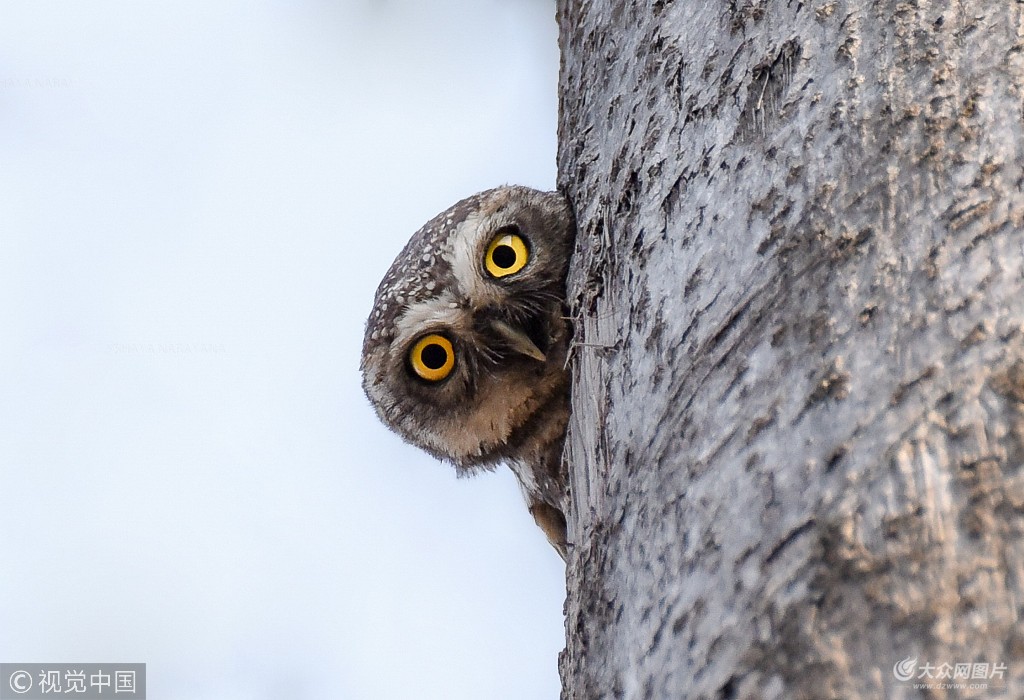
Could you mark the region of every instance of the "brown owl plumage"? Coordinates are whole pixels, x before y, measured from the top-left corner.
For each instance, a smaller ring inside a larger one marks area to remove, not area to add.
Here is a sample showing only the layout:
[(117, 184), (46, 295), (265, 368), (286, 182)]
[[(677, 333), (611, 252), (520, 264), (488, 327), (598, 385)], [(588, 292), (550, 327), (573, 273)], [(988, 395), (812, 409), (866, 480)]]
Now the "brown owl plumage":
[(564, 559), (566, 555), (565, 511), (567, 478), (561, 456), (569, 412), (569, 377), (566, 366), (571, 331), (565, 317), (565, 280), (575, 232), (571, 211), (562, 194), (506, 185), (464, 199), (430, 221), (414, 235), (396, 259), (379, 286), (365, 332), (361, 365), (364, 389), (381, 420), (405, 440), (454, 465), (461, 476), (507, 463), (517, 477), (532, 515)]

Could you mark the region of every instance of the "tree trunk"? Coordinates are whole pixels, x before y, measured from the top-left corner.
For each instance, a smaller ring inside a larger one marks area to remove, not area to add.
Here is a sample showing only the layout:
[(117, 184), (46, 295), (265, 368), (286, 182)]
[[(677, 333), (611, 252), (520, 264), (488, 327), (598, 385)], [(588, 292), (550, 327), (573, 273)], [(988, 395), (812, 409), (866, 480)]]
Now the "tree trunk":
[(1007, 0), (815, 0), (672, 1), (558, 0), (562, 57), (559, 173), (577, 214), (579, 234), (569, 290), (575, 316), (573, 414), (567, 445), (571, 484), (566, 650), (560, 662), (565, 698), (1024, 698), (1024, 470), (1024, 125), (1024, 4)]

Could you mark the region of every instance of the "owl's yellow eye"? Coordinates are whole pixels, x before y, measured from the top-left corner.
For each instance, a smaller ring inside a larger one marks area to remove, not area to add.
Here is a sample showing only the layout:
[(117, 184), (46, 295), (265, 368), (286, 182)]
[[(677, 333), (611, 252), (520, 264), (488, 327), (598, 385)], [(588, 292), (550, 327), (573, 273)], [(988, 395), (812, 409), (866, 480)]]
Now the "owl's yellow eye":
[(503, 233), (494, 238), (488, 247), (485, 256), (485, 267), (489, 274), (496, 278), (504, 277), (518, 272), (527, 264), (529, 257), (529, 251), (524, 239), (515, 233)]
[(455, 361), (454, 349), (451, 342), (443, 336), (438, 334), (430, 334), (423, 337), (414, 344), (409, 354), (409, 362), (414, 372), (422, 379), (433, 382), (440, 381), (448, 377), (454, 367)]

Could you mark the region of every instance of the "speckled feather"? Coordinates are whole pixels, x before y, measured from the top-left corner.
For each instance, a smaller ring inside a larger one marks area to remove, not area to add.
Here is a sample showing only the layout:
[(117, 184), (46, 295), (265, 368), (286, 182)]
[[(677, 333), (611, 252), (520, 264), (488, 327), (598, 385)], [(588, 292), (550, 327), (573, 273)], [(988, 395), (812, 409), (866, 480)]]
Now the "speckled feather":
[(363, 351), (365, 356), (368, 345), (393, 340), (395, 319), (411, 304), (436, 295), (438, 280), (451, 276), (451, 264), (443, 254), (449, 239), (468, 214), (476, 209), (481, 198), (494, 191), (482, 192), (462, 200), (449, 209), (437, 215), (418, 230), (407, 243), (394, 261), (377, 289), (371, 314), (367, 324)]
[[(512, 186), (492, 189), (470, 196), (435, 217), (415, 233), (397, 257), (378, 288), (366, 327), (361, 365), (364, 389), (381, 420), (407, 441), (452, 464), (461, 475), (507, 463), (518, 478), (531, 513), (564, 558), (565, 552), (566, 475), (561, 457), (569, 410), (569, 376), (565, 368), (570, 334), (564, 307), (564, 283), (574, 232), (572, 213), (562, 195)], [(409, 354), (414, 343), (433, 332), (450, 338), (456, 363), (441, 381), (425, 381), (411, 372)], [(488, 244), (511, 230), (528, 242), (528, 261), (521, 271), (498, 278), (486, 272), (483, 257)]]

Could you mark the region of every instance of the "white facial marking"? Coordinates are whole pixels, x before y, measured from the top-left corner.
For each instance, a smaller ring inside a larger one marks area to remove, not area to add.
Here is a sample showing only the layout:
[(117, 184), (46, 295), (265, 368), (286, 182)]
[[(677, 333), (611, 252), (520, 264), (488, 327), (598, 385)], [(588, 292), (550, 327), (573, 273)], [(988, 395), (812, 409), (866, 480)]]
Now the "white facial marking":
[(456, 333), (466, 333), (471, 330), (467, 316), (454, 299), (454, 295), (447, 290), (437, 296), (412, 305), (397, 318), (394, 325), (397, 331), (394, 341), (391, 346), (392, 352), (400, 351), (416, 337), (432, 329), (449, 328)]

